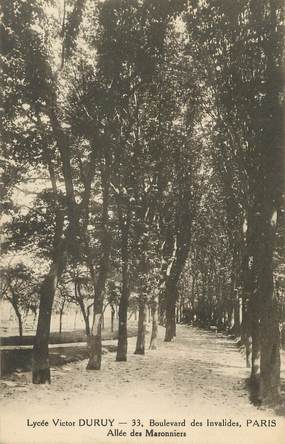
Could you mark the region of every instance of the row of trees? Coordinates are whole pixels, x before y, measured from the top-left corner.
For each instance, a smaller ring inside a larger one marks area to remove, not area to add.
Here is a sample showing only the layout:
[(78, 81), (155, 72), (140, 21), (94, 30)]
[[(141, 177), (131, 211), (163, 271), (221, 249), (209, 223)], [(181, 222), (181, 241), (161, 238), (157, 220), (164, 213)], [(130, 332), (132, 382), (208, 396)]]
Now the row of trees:
[[(68, 287), (67, 281), (72, 281), (85, 322), (90, 354), (87, 369), (101, 369), (102, 344), (101, 335), (104, 304), (117, 302), (119, 306), (118, 361), (127, 360), (127, 324), (130, 295), (135, 292), (139, 315), (136, 353), (145, 353), (146, 308), (151, 306), (152, 316), (151, 349), (156, 347), (158, 322), (166, 326), (165, 341), (171, 341), (176, 336), (176, 321), (186, 317), (203, 325), (235, 326), (237, 333), (241, 333), (245, 344), (252, 342), (252, 380), (258, 383), (260, 400), (278, 399), (280, 391), (279, 321), (283, 318), (275, 294), (282, 299), (281, 260), (283, 252), (276, 242), (277, 234), (281, 235), (283, 177), (282, 136), (282, 5), (280, 0), (190, 2), (179, 0), (128, 0), (97, 2), (79, 0), (12, 2), (5, 0), (3, 4), (2, 48), (4, 129), (3, 134), (6, 172), (3, 177), (7, 218), (4, 248), (25, 254), (42, 263), (41, 281), (36, 290), (39, 300), (39, 315), (33, 355), (33, 383), (50, 382), (48, 343), (52, 310), (56, 289)], [(79, 293), (82, 282), (93, 300), (86, 306)], [(273, 274), (278, 275), (278, 291), (273, 288)], [(20, 191), (24, 197), (19, 203), (16, 197)], [(92, 308), (92, 321), (90, 325), (88, 313)]]

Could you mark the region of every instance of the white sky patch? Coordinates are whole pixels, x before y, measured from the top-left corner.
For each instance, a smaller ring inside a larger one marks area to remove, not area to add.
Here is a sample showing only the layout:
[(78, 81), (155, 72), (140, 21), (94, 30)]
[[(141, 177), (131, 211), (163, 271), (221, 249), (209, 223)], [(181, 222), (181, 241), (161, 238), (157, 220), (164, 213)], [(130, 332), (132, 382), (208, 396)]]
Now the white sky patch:
[(177, 32), (184, 33), (186, 31), (186, 27), (185, 23), (181, 17), (177, 17), (175, 20), (174, 24), (175, 28), (175, 29)]

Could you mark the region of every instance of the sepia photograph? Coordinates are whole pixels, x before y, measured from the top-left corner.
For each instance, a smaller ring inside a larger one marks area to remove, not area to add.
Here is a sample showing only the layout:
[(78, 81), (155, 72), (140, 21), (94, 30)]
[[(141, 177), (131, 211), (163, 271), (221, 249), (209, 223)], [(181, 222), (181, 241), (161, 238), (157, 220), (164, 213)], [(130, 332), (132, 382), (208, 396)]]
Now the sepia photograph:
[(0, 361), (0, 444), (238, 444), (285, 444), (285, 434), (285, 92), (285, 5), (284, 0), (0, 0), (1, 81), (0, 85), (1, 155)]

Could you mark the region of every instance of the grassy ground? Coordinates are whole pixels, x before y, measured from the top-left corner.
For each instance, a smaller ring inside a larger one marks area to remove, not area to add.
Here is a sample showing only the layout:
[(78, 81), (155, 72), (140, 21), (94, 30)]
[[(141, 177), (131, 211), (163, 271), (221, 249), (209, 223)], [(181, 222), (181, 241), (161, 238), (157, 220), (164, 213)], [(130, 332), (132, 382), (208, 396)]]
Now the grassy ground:
[[(62, 344), (67, 343), (86, 342), (87, 338), (84, 330), (77, 330), (73, 331), (67, 331), (60, 334), (57, 332), (51, 332), (50, 337), (49, 344)], [(25, 335), (21, 337), (17, 336), (1, 337), (0, 340), (0, 346), (32, 346), (34, 343), (34, 335)], [(109, 330), (103, 330), (102, 334), (103, 340), (108, 339), (112, 339), (116, 338), (117, 332), (112, 332)]]
[[(76, 331), (74, 332), (64, 332), (60, 335), (57, 333), (51, 335), (50, 345), (50, 360), (51, 366), (60, 366), (72, 362), (76, 362), (88, 358), (87, 339), (83, 331)], [(10, 341), (1, 344), (2, 348), (0, 351), (1, 376), (8, 375), (15, 371), (22, 372), (31, 370), (32, 358), (32, 346), (34, 336), (24, 337), (25, 338), (29, 338), (29, 341), (25, 340), (20, 344), (16, 344), (10, 339), (14, 337), (4, 338)], [(117, 339), (117, 331), (113, 332), (105, 330), (102, 334), (103, 342), (103, 351), (116, 351), (116, 346), (112, 344), (107, 344), (105, 341)], [(130, 327), (128, 333), (128, 337), (136, 336), (137, 331), (137, 327)], [(32, 338), (32, 342), (30, 342), (30, 338)]]

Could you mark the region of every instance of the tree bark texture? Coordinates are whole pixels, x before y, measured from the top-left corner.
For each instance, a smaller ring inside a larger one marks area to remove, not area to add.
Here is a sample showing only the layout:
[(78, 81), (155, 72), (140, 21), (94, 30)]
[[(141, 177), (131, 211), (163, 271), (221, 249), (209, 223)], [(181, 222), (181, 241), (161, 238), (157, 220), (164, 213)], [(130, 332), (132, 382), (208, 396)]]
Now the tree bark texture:
[[(49, 354), (48, 347), (50, 331), (50, 326), (54, 297), (58, 282), (64, 270), (66, 259), (66, 240), (63, 236), (64, 224), (64, 213), (58, 208), (56, 211), (56, 224), (53, 242), (53, 249), (52, 260), (48, 274), (44, 279), (40, 288), (40, 302), (37, 329), (33, 348), (32, 369), (32, 377), (33, 383), (38, 384), (50, 383), (51, 381), (50, 377)], [(49, 167), (52, 187), (56, 197), (57, 190), (55, 175), (51, 161)]]
[(64, 268), (65, 256), (65, 243), (63, 240), (59, 242), (48, 274), (45, 278), (40, 289), (40, 299), (39, 314), (37, 328), (33, 350), (32, 371), (32, 379), (34, 384), (42, 384), (51, 382), (50, 373), (48, 342), (49, 344), (50, 327), (52, 308), (56, 287)]
[(122, 275), (122, 283), (121, 296), (119, 306), (119, 315), (118, 338), (118, 346), (117, 350), (116, 361), (127, 361), (127, 348), (128, 344), (127, 337), (127, 316), (129, 296), (129, 248), (128, 244), (129, 240), (129, 223), (130, 211), (131, 210), (127, 209), (127, 215), (125, 221), (121, 219), (121, 232), (122, 236), (121, 245)]
[(152, 302), (151, 310), (152, 314), (152, 325), (151, 338), (149, 347), (151, 350), (155, 350), (157, 349), (158, 329), (158, 298), (159, 300), (158, 293), (157, 294), (156, 293)]
[(175, 282), (169, 281), (168, 281), (166, 285), (165, 291), (166, 303), (166, 320), (165, 329), (166, 327), (164, 341), (166, 342), (170, 342), (176, 335), (176, 317), (175, 315), (177, 294), (177, 290)]
[(110, 167), (108, 157), (106, 156), (104, 165), (102, 167), (101, 177), (103, 201), (102, 216), (102, 235), (101, 244), (102, 252), (100, 262), (100, 266), (98, 279), (95, 285), (94, 302), (94, 312), (92, 328), (88, 343), (89, 347), (89, 360), (87, 366), (88, 370), (101, 370), (102, 352), (102, 339), (101, 335), (103, 319), (104, 293), (109, 267), (109, 259), (111, 247), (111, 240), (108, 228), (109, 189), (110, 185)]
[(147, 312), (147, 307), (146, 303), (144, 299), (144, 295), (141, 295), (142, 299), (140, 302), (139, 307), (138, 329), (136, 345), (135, 354), (145, 354), (145, 340), (146, 332)]
[[(165, 326), (166, 328), (164, 342), (170, 342), (176, 335), (176, 316), (177, 286), (187, 258), (189, 253), (190, 245), (190, 225), (191, 227), (190, 215), (191, 211), (188, 209), (180, 222), (182, 225), (178, 231), (172, 246), (172, 254), (171, 265), (168, 272), (166, 273), (165, 286), (165, 309), (166, 321)], [(187, 204), (185, 204), (186, 208)]]
[(261, 350), (260, 375), (260, 397), (263, 403), (276, 403), (280, 397), (280, 333), (279, 328), (277, 304), (274, 299), (273, 270), (273, 254), (275, 230), (276, 221), (274, 219), (275, 210), (270, 203), (270, 199), (267, 198), (264, 206), (265, 208), (263, 234), (262, 255), (260, 255), (259, 280), (259, 285), (261, 296), (261, 315), (260, 322), (261, 326), (260, 330)]

